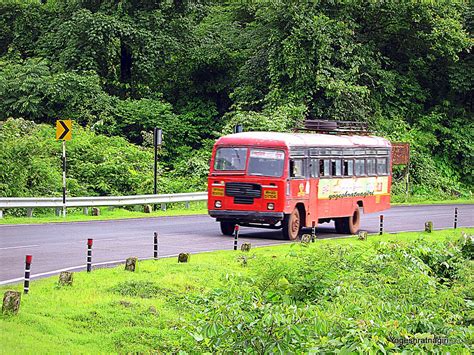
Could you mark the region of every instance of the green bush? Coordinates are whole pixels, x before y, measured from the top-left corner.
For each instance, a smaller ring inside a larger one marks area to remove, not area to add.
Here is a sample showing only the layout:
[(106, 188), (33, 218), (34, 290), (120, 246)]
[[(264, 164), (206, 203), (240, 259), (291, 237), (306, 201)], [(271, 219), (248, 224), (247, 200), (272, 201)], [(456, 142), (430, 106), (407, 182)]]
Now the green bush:
[[(67, 173), (68, 195), (72, 196), (141, 194), (152, 192), (153, 174), (153, 155), (151, 151), (128, 143), (125, 139), (118, 137), (109, 137), (98, 135), (91, 131), (74, 124), (73, 129), (73, 139), (66, 143), (67, 159)], [(61, 142), (55, 141), (55, 130), (47, 125), (37, 125), (30, 121), (9, 119), (0, 126), (0, 140), (2, 147), (0, 151), (0, 157), (2, 164), (0, 171), (0, 196), (60, 196), (62, 192), (62, 172), (61, 157), (62, 151)]]
[[(473, 266), (466, 252), (468, 237), (458, 242), (434, 242), (425, 237), (411, 242), (382, 242), (360, 245), (337, 245), (323, 244), (317, 247), (294, 244), (286, 258), (259, 257), (247, 265), (252, 271), (248, 276), (228, 275), (223, 288), (215, 289), (204, 295), (186, 298), (193, 308), (196, 319), (188, 328), (191, 335), (199, 344), (199, 351), (206, 352), (296, 353), (315, 352), (353, 352), (360, 353), (434, 351), (466, 352), (472, 339), (470, 308), (474, 295), (469, 283)], [(449, 338), (450, 344), (442, 346), (424, 343), (414, 344), (397, 344), (393, 339), (434, 338)]]

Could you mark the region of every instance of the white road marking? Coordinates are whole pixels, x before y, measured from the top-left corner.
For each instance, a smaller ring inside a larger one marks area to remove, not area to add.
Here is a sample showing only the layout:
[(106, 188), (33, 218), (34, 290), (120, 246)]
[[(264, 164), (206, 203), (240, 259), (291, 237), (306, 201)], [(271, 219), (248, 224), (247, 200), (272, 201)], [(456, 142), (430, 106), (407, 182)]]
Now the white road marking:
[[(46, 272), (32, 275), (30, 275), (30, 279), (38, 278), (39, 277), (57, 274), (63, 271), (68, 271), (82, 268), (86, 268), (86, 265), (81, 265), (55, 270)], [(109, 261), (97, 263), (92, 264), (92, 266), (100, 266), (112, 264), (122, 264), (125, 262), (122, 258), (121, 260)], [(12, 279), (0, 281), (0, 285), (9, 284), (25, 280), (23, 277)], [(166, 258), (175, 257), (179, 255), (179, 253), (177, 254), (160, 255), (159, 259)], [(209, 250), (207, 251), (199, 251), (196, 253), (208, 253), (222, 250)], [(143, 258), (139, 258), (139, 260), (150, 260), (155, 259), (152, 257), (147, 257)], [(267, 244), (255, 247), (271, 246), (279, 244)]]
[(0, 248), (0, 250), (4, 250), (17, 249), (24, 248), (35, 247), (39, 247), (39, 245), (28, 245), (26, 246), (22, 246), (8, 247)]

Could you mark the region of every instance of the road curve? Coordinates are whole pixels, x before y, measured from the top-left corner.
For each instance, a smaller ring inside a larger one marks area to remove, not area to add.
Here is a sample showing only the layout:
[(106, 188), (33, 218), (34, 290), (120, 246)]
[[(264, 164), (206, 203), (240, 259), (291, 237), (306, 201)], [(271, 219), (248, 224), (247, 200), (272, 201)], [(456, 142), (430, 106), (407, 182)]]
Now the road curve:
[[(93, 255), (93, 263), (99, 265), (122, 261), (131, 255), (143, 259), (153, 257), (153, 232), (159, 232), (160, 256), (169, 256), (184, 252), (193, 253), (233, 248), (233, 239), (220, 235), (218, 223), (206, 215), (191, 216), (163, 217), (119, 220), (44, 224), (40, 225), (0, 225), (0, 285), (21, 281), (24, 270), (24, 259), (26, 254), (33, 254), (32, 272), (33, 278), (47, 276), (64, 269), (81, 270), (85, 268), (87, 238), (94, 238)], [(430, 206), (397, 206), (383, 212), (385, 219), (385, 231), (390, 232), (423, 230), (425, 221), (432, 220), (435, 228), (453, 228), (454, 208), (459, 207), (458, 227), (474, 226), (474, 205), (432, 205)], [(288, 242), (280, 239), (280, 231), (249, 228), (241, 228), (239, 242), (251, 242), (253, 246), (273, 245)], [(362, 215), (361, 229), (367, 230), (371, 233), (377, 233), (379, 228), (379, 214)], [(327, 238), (338, 236), (332, 224), (321, 224), (317, 231), (318, 237)]]

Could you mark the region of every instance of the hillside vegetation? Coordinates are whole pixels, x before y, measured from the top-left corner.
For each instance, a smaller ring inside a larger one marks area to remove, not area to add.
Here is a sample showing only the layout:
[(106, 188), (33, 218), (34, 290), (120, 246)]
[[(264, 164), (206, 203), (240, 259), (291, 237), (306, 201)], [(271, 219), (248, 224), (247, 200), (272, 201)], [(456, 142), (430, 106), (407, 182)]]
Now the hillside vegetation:
[[(3, 0), (0, 4), (0, 123), (1, 156), (0, 165), (0, 196), (50, 195), (60, 191), (59, 143), (54, 143), (52, 125), (56, 119), (74, 119), (74, 140), (69, 145), (71, 195), (152, 193), (151, 133), (155, 125), (164, 129), (164, 146), (160, 153), (162, 191), (177, 192), (204, 189), (210, 149), (215, 138), (231, 131), (233, 124), (242, 123), (246, 130), (287, 131), (299, 126), (305, 118), (366, 121), (373, 131), (392, 140), (409, 142), (412, 148), (411, 167), (412, 194), (429, 198), (470, 197), (473, 184), (472, 172), (474, 131), (473, 106), (473, 7), (466, 1), (434, 2), (290, 1), (74, 0)], [(402, 194), (404, 186), (402, 169), (395, 171), (395, 192)]]
[[(19, 315), (0, 315), (0, 342), (5, 353), (55, 352), (90, 353), (130, 352), (187, 353), (306, 353), (335, 352), (350, 353), (422, 352), (470, 354), (474, 344), (473, 312), (474, 288), (474, 246), (471, 237), (461, 237), (461, 230), (427, 233), (406, 233), (398, 235), (369, 236), (369, 242), (355, 239), (321, 240), (308, 244), (297, 243), (255, 249), (248, 253), (229, 251), (192, 255), (189, 264), (178, 264), (175, 257), (156, 261), (141, 261), (134, 273), (123, 270), (123, 265), (112, 269), (101, 269), (75, 274), (73, 287), (58, 287), (57, 277), (31, 282), (29, 295), (23, 295)], [(472, 235), (474, 229), (465, 229)], [(3, 286), (0, 291), (12, 288)]]

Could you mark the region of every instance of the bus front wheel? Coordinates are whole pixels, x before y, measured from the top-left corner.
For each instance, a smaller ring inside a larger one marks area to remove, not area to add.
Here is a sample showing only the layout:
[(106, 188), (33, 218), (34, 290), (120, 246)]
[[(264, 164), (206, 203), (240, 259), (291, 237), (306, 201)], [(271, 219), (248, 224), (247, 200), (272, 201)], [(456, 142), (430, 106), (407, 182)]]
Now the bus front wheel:
[(301, 223), (300, 214), (298, 208), (295, 208), (291, 214), (286, 214), (283, 221), (282, 226), (282, 232), (285, 239), (293, 240), (297, 239), (301, 229)]
[(358, 232), (360, 224), (360, 212), (358, 206), (354, 211), (352, 216), (346, 217), (336, 218), (335, 221), (335, 227), (337, 232), (343, 234), (355, 234)]
[(232, 236), (234, 232), (234, 229), (236, 224), (235, 222), (225, 221), (221, 221), (220, 223), (220, 227), (222, 234), (228, 236)]

